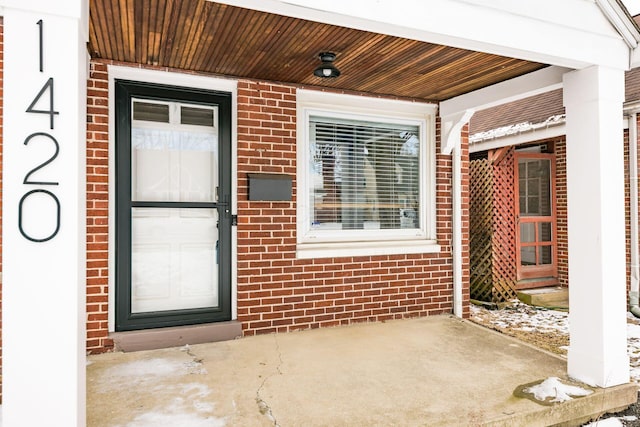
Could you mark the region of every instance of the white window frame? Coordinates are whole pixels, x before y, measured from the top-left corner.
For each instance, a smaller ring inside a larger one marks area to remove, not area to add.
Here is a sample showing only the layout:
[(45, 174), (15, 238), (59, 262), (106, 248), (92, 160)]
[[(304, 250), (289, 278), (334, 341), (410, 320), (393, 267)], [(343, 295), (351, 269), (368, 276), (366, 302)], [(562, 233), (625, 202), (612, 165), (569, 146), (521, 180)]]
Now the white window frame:
[[(435, 125), (437, 105), (432, 104), (356, 96), (297, 89), (297, 258), (420, 253), (430, 253), (437, 252), (441, 249), (436, 240), (436, 152)], [(309, 121), (311, 116), (321, 116), (362, 120), (376, 122), (418, 125), (420, 130), (420, 159), (419, 164), (421, 181), (419, 229), (369, 230), (358, 230), (354, 232), (347, 230), (315, 230), (311, 228), (310, 183)]]

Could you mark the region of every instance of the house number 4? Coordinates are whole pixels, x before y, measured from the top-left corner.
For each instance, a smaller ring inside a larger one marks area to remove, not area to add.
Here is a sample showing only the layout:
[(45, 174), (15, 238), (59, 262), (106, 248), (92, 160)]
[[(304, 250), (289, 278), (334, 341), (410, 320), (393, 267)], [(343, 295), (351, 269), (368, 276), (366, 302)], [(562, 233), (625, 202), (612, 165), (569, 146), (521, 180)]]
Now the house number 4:
[[(28, 171), (23, 180), (23, 185), (43, 187), (46, 188), (36, 188), (26, 191), (20, 200), (18, 208), (18, 222), (20, 233), (27, 239), (34, 242), (45, 242), (54, 238), (58, 233), (60, 228), (61, 208), (60, 202), (55, 194), (47, 189), (59, 185), (57, 181), (42, 180), (38, 178), (39, 172), (57, 159), (60, 149), (59, 143), (51, 133), (43, 132), (33, 132), (24, 139), (23, 145), (37, 144), (48, 147), (51, 153), (48, 158)], [(47, 230), (41, 235), (35, 236), (25, 230), (24, 213), (29, 205), (26, 201), (33, 197), (38, 198), (41, 203), (47, 199), (54, 205), (55, 225), (52, 230)], [(55, 111), (54, 78), (50, 76), (37, 93), (27, 108), (26, 113), (49, 115), (49, 127), (53, 132), (55, 124), (54, 119), (60, 112)], [(39, 34), (39, 72), (44, 73), (43, 28), (44, 24), (41, 19), (37, 23)], [(48, 105), (47, 109), (38, 109), (35, 105)]]

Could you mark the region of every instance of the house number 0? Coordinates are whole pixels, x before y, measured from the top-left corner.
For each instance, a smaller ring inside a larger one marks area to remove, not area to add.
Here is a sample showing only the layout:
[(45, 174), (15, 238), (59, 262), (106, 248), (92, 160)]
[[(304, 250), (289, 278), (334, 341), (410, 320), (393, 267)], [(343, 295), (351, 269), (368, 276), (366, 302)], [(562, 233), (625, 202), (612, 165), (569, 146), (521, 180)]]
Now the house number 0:
[[(19, 230), (23, 237), (33, 242), (45, 242), (54, 238), (58, 233), (60, 228), (61, 210), (60, 201), (54, 193), (44, 188), (37, 188), (28, 191), (21, 197), (18, 207), (18, 222)], [(25, 203), (30, 197), (38, 197), (42, 200), (50, 199), (55, 206), (55, 227), (43, 236), (33, 236), (23, 228)], [(39, 180), (37, 174), (57, 159), (60, 148), (59, 144), (55, 137), (46, 132), (34, 132), (27, 136), (23, 142), (25, 146), (33, 142), (52, 147), (52, 153), (48, 159), (32, 168), (24, 177), (23, 185), (46, 186), (58, 186), (58, 181)], [(54, 109), (55, 100), (54, 91), (54, 78), (50, 76), (37, 93), (27, 108), (26, 113), (49, 115), (49, 124), (50, 130), (54, 130), (54, 119), (60, 113)], [(44, 73), (43, 30), (44, 22), (40, 19), (37, 23), (39, 34), (39, 72)], [(37, 109), (37, 104), (48, 105), (48, 109)]]

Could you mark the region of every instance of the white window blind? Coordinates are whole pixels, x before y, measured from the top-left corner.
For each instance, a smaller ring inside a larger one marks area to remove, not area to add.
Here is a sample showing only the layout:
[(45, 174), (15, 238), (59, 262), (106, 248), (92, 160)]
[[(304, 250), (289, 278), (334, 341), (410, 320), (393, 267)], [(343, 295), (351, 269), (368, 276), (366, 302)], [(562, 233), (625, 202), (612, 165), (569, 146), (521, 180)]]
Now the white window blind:
[(309, 145), (311, 165), (309, 185), (311, 230), (408, 229), (420, 229), (420, 163), (420, 128), (416, 125), (377, 122), (311, 115), (309, 119)]

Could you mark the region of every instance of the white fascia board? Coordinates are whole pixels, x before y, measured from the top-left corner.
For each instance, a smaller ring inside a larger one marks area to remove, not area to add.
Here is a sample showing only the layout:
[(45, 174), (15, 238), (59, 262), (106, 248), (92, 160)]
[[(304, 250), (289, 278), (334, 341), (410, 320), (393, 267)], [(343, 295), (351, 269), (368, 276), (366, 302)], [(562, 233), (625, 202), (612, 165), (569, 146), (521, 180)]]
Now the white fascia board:
[(633, 49), (637, 47), (640, 41), (640, 33), (632, 21), (631, 17), (625, 12), (620, 4), (615, 0), (596, 0), (596, 2), (608, 20), (622, 37), (630, 48)]
[(561, 67), (551, 66), (522, 76), (505, 81), (480, 89), (440, 102), (440, 116), (447, 116), (471, 109), (477, 111), (542, 93), (557, 89), (562, 87), (562, 75), (571, 70)]
[(630, 69), (640, 67), (640, 46), (639, 46), (632, 50), (630, 61)]
[(396, 36), (465, 49), (571, 68), (583, 68), (595, 64), (626, 70), (629, 65), (629, 50), (627, 45), (593, 1), (583, 0), (522, 0), (507, 2), (503, 0), (391, 0), (283, 0), (221, 0), (220, 3), (303, 19)]
[[(563, 123), (545, 128), (537, 129), (512, 135), (489, 139), (469, 144), (469, 152), (472, 153), (510, 146), (516, 146), (566, 135), (566, 125), (563, 121)], [(626, 114), (630, 114), (634, 112), (640, 112), (640, 103), (626, 106), (624, 110)], [(629, 120), (625, 116), (622, 121), (622, 129), (629, 129)]]
[(566, 127), (564, 123), (563, 124), (519, 134), (502, 137), (474, 143), (469, 145), (469, 152), (472, 153), (494, 149), (509, 146), (516, 146), (522, 144), (558, 137), (566, 134)]

